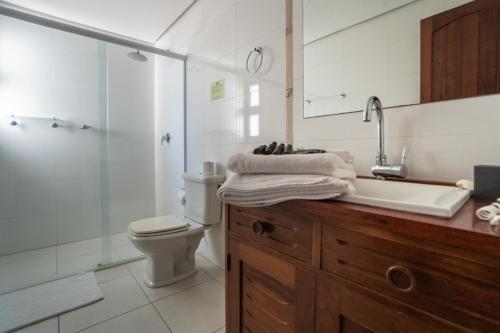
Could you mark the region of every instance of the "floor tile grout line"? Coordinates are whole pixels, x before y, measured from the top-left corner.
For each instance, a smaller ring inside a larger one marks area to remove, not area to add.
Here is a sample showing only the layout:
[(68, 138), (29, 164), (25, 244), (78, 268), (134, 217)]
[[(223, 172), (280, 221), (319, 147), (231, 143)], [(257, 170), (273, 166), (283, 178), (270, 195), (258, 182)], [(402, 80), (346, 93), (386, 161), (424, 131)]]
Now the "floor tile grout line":
[[(175, 292), (166, 296), (161, 297), (153, 301), (149, 299), (149, 298), (146, 294), (146, 296), (151, 303), (152, 304), (153, 304), (168, 297), (173, 296), (188, 290), (201, 285), (205, 283), (209, 282), (213, 280), (215, 281), (215, 279), (211, 277), (211, 276), (207, 274), (207, 275), (210, 278), (205, 281), (200, 282), (189, 286), (181, 290)], [(137, 283), (141, 286), (139, 286), (143, 292), (144, 293), (145, 293), (142, 287), (142, 286), (141, 282), (136, 279)], [(133, 274), (132, 274), (134, 278), (135, 280), (135, 275)]]
[[(99, 287), (104, 284), (108, 284), (107, 283), (121, 279), (123, 279), (127, 277), (132, 274), (128, 274), (126, 275), (118, 276), (114, 278), (108, 280), (97, 282), (97, 283)], [(132, 277), (133, 279), (133, 276)]]
[[(113, 277), (106, 280), (100, 281), (97, 282), (98, 285), (102, 285), (101, 284), (116, 280), (122, 278), (127, 277), (125, 276), (130, 275), (129, 271), (127, 269), (127, 274), (122, 275)], [(95, 273), (97, 273), (96, 271)]]
[[(173, 296), (181, 293), (194, 288), (195, 287), (200, 286), (207, 283), (214, 281), (219, 284), (224, 288), (226, 288), (215, 279), (212, 278), (187, 288), (175, 293), (168, 296), (163, 297), (151, 303), (156, 310), (157, 310), (160, 315), (161, 318), (163, 318), (159, 312), (159, 311), (156, 306), (156, 302), (157, 303), (171, 296)], [(221, 329), (225, 327), (225, 325), (212, 332), (213, 333), (214, 333)], [(171, 333), (173, 333), (175, 332), (171, 330)], [(170, 326), (166, 325), (169, 327), (170, 330)]]
[(199, 268), (199, 270), (200, 270), (209, 276), (214, 279), (216, 279), (216, 278), (215, 276), (211, 274), (207, 271), (202, 268)]
[(225, 328), (225, 325), (220, 327), (219, 328), (212, 332), (213, 333), (215, 333), (219, 331), (224, 328)]
[[(215, 267), (215, 269), (222, 271), (220, 272), (224, 274), (225, 274), (225, 270), (213, 262), (209, 259), (205, 258), (204, 256), (200, 255), (200, 256), (206, 260)], [(217, 278), (204, 269), (202, 268), (198, 268), (203, 271), (207, 274), (211, 276), (215, 279)]]
[(210, 282), (214, 280), (215, 279), (211, 278), (204, 281), (200, 282), (190, 286), (186, 288), (176, 292), (168, 296), (163, 297), (155, 301), (156, 302), (157, 302), (171, 296), (173, 296), (191, 289), (193, 288), (209, 282)]
[(111, 317), (102, 321), (98, 322), (86, 327), (71, 333), (78, 333), (106, 322), (113, 319), (117, 318), (123, 315), (127, 314), (131, 312), (147, 306), (151, 304), (152, 303), (147, 303), (140, 306), (134, 308), (122, 313)]
[(161, 314), (157, 308), (154, 303), (150, 303), (155, 311), (158, 315), (162, 321), (166, 326), (170, 332), (171, 333), (173, 333), (173, 331), (168, 324), (166, 320)]
[(142, 282), (137, 279), (136, 274), (143, 273), (142, 271), (137, 272), (133, 273), (132, 272), (128, 266), (129, 265), (125, 265), (127, 266), (126, 268), (132, 276), (139, 286), (141, 290), (144, 294), (150, 303), (152, 304), (159, 301), (171, 296), (173, 296), (180, 293), (188, 290), (192, 288), (200, 285), (213, 280), (224, 286), (212, 276), (199, 267), (199, 271), (200, 270), (210, 278), (205, 281), (203, 281), (187, 287), (172, 294), (166, 296), (160, 297), (161, 298), (155, 300), (151, 300), (142, 287)]
[(215, 281), (219, 284), (225, 289), (225, 285), (216, 279), (212, 279)]
[[(77, 333), (98, 325), (110, 320), (121, 316), (151, 304), (148, 297), (145, 294), (145, 296), (147, 303), (129, 310), (120, 314), (116, 315), (104, 320), (97, 323), (91, 325), (80, 330), (74, 332), (72, 333)], [(106, 281), (101, 283), (106, 283), (118, 279), (127, 277), (127, 275), (125, 275), (115, 279)], [(132, 273), (128, 275), (132, 275), (132, 279), (137, 282), (134, 277)], [(140, 286), (137, 286), (140, 288), (141, 292), (145, 293), (144, 292)]]
[(56, 273), (56, 277), (59, 277), (59, 261), (58, 246), (55, 246), (55, 250), (54, 248), (55, 253), (55, 257)]
[[(134, 276), (134, 271), (133, 273), (129, 266), (129, 264), (136, 263), (140, 262), (138, 261), (147, 260), (145, 259), (142, 259), (138, 260), (125, 264), (126, 268), (131, 275)], [(138, 273), (137, 271), (136, 273)], [(141, 289), (142, 291), (142, 288)]]
[(154, 304), (150, 299), (146, 293), (143, 289), (141, 285), (141, 282), (137, 280), (136, 276), (132, 273), (127, 264), (127, 267), (126, 267), (132, 277), (136, 282), (148, 301), (151, 306), (152, 306), (154, 310), (158, 315), (162, 321), (166, 326), (170, 333), (173, 333), (172, 329), (170, 327), (166, 321), (160, 313)]
[[(225, 274), (225, 270), (221, 268), (217, 265), (208, 259), (200, 255), (200, 256), (206, 260), (211, 264), (217, 269), (218, 269), (224, 274)], [(215, 275), (210, 274), (208, 271), (200, 267), (197, 268), (199, 269), (208, 275), (215, 279), (218, 279), (215, 276)]]
[(136, 276), (132, 273), (130, 273), (130, 274), (134, 280), (137, 284), (141, 291), (144, 295), (150, 304), (152, 304), (152, 302), (144, 290), (141, 285), (141, 282), (137, 280)]

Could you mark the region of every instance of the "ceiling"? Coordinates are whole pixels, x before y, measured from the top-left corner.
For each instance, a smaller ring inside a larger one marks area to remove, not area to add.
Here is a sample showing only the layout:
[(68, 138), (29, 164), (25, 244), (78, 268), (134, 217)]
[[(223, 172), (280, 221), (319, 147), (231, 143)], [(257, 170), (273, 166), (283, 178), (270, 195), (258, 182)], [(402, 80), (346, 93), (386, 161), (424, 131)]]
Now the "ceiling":
[(153, 43), (162, 33), (190, 4), (194, 0), (9, 0), (5, 2), (70, 21), (148, 42)]

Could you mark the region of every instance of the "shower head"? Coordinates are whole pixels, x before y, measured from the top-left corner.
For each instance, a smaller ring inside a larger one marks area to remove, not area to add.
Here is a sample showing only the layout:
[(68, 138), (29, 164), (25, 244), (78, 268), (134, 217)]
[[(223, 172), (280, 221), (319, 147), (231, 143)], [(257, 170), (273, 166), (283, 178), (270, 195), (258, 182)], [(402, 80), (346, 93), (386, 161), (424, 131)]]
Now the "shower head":
[(135, 61), (142, 62), (147, 62), (148, 60), (148, 59), (145, 55), (141, 54), (139, 50), (138, 50), (134, 52), (130, 52), (126, 55), (130, 58)]

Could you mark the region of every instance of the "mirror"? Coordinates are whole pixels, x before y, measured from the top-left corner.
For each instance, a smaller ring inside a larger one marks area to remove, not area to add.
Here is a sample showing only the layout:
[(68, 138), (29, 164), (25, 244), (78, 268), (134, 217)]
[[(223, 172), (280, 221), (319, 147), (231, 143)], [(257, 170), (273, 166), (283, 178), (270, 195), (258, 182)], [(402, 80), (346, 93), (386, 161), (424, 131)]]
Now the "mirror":
[(500, 50), (500, 25), (499, 16), (500, 1), (484, 0), (469, 1), (458, 0), (303, 0), (304, 102), (304, 118), (353, 112), (362, 110), (370, 96), (377, 95), (385, 108), (500, 93), (500, 59), (497, 63), (497, 54)]

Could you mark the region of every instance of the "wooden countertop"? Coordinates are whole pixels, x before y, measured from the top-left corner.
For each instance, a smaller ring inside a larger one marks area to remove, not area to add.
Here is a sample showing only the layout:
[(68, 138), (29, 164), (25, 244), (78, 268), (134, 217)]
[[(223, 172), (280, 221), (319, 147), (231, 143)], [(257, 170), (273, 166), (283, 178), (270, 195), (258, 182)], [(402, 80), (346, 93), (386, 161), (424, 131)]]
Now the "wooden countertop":
[(400, 219), (433, 225), (445, 228), (458, 229), (467, 232), (489, 235), (500, 238), (500, 227), (492, 227), (487, 221), (483, 221), (477, 218), (475, 214), (476, 210), (481, 207), (490, 204), (489, 202), (479, 201), (470, 198), (465, 205), (451, 218), (446, 218), (408, 212), (399, 211), (390, 209), (374, 207), (370, 206), (332, 201), (328, 201), (328, 203), (342, 206), (345, 209), (361, 212), (392, 217)]
[(470, 199), (451, 219), (398, 211), (389, 209), (342, 202), (333, 200), (315, 201), (298, 200), (282, 204), (286, 210), (299, 214), (305, 210), (310, 217), (325, 223), (359, 232), (370, 233), (376, 236), (381, 236), (382, 230), (387, 230), (388, 233), (395, 233), (405, 237), (414, 239), (418, 242), (419, 238), (432, 240), (444, 245), (462, 248), (466, 251), (476, 251), (500, 258), (500, 227), (491, 227), (488, 222), (479, 220), (475, 215), (475, 210), (490, 203)]

